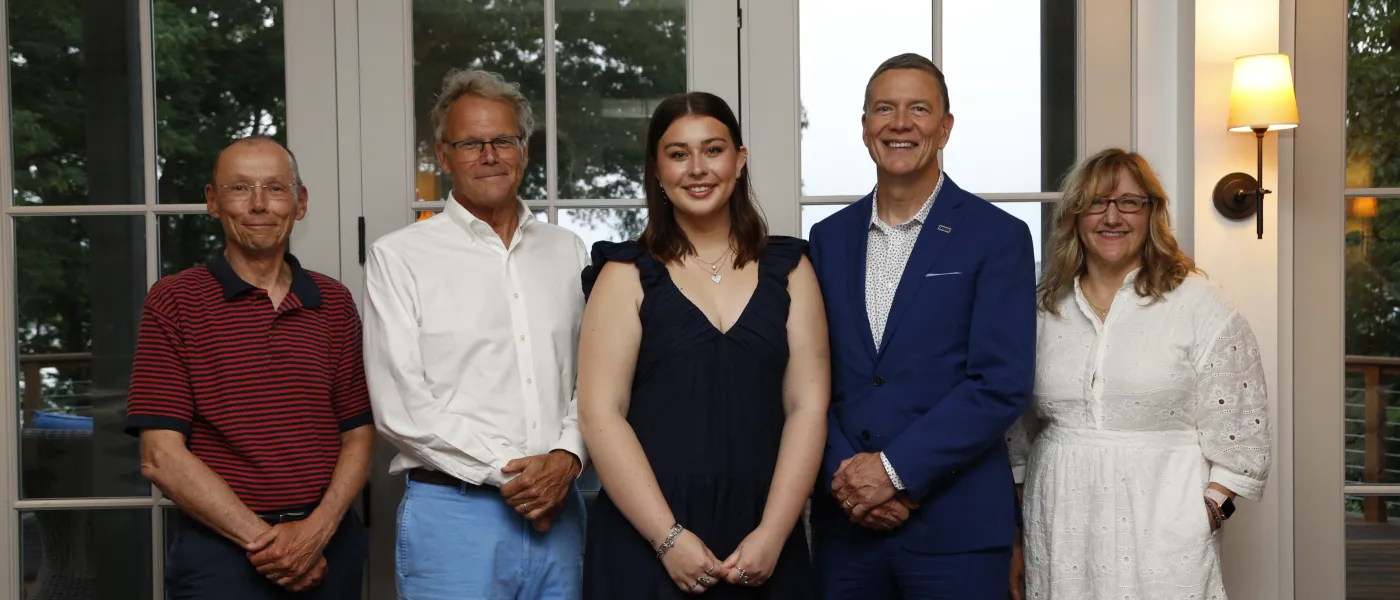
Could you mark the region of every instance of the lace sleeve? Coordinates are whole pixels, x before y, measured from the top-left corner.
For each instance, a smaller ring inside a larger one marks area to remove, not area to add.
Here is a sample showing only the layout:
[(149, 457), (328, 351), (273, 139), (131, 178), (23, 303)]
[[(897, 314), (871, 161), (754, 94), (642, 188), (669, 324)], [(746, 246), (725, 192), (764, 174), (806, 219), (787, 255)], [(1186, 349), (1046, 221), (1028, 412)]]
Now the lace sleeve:
[(1013, 477), (1016, 484), (1024, 483), (1025, 474), (1032, 445), (1043, 424), (1037, 413), (1035, 407), (1031, 406), (1026, 409), (1008, 431), (1006, 435), (1006, 439), (1012, 468)]
[(1210, 480), (1246, 498), (1258, 500), (1262, 494), (1271, 460), (1270, 449), (1271, 445), (1267, 395), (1259, 347), (1247, 322), (1237, 311), (1224, 309), (1219, 319), (1204, 319), (1208, 325), (1204, 336), (1198, 336), (1195, 365), (1197, 400), (1196, 422), (1202, 451), (1211, 464)]

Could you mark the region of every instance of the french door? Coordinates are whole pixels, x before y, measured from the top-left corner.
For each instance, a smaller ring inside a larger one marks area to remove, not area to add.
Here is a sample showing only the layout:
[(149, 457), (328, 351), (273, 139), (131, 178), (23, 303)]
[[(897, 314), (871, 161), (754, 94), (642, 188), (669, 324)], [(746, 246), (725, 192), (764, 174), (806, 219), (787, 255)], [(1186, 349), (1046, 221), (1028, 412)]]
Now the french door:
[[(537, 129), (529, 135), (529, 161), (520, 192), (538, 218), (575, 230), (586, 242), (627, 239), (638, 234), (647, 221), (641, 183), (645, 133), (652, 110), (666, 95), (691, 90), (712, 91), (739, 109), (739, 6), (737, 0), (366, 0), (338, 2), (337, 9), (357, 11), (358, 31), (336, 50), (357, 60), (356, 85), (340, 85), (340, 94), (353, 93), (354, 103), (342, 101), (340, 132), (344, 148), (357, 147), (357, 154), (342, 157), (340, 206), (341, 278), (363, 302), (362, 248), (381, 236), (441, 210), (450, 197), (451, 180), (437, 168), (429, 114), (445, 74), (460, 67), (495, 71), (519, 85), (536, 113)], [(393, 447), (380, 443), (365, 507), (371, 535), (368, 598), (394, 598), (395, 517), (404, 481), (386, 474)], [(596, 487), (596, 479), (584, 477), (584, 487)]]

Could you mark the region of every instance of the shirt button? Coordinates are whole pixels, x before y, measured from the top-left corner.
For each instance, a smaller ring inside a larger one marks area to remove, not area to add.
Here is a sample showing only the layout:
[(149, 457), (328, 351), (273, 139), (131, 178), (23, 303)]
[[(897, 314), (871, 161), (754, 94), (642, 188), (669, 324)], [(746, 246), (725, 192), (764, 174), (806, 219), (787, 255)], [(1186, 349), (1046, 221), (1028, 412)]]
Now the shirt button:
[(532, 378), (527, 378), (526, 382), (528, 386), (532, 384)]
[(870, 431), (866, 430), (862, 430), (860, 434), (862, 441), (869, 441), (871, 437)]
[(514, 292), (513, 297), (517, 299), (519, 298), (519, 294)]
[(521, 335), (520, 337), (520, 341), (524, 341), (525, 339), (525, 335)]
[(873, 384), (877, 387), (881, 387), (885, 381), (882, 376), (876, 376), (873, 381)]

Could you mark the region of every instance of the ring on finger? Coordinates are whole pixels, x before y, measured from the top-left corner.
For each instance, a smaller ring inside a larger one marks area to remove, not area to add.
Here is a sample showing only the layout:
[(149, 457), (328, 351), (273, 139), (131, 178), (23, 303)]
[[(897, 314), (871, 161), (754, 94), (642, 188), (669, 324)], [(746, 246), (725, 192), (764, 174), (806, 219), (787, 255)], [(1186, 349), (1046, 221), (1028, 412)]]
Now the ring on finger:
[(702, 576), (697, 578), (697, 582), (702, 586), (708, 586), (712, 585), (714, 581), (710, 577), (706, 576)]

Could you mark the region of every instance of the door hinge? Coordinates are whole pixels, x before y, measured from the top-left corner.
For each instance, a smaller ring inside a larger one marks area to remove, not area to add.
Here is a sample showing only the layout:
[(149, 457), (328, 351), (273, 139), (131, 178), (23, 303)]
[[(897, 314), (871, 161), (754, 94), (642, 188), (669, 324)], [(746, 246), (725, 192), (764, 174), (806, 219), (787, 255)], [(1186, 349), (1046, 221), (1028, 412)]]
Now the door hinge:
[(358, 261), (362, 267), (366, 261), (366, 222), (364, 216), (358, 217)]
[(743, 23), (742, 6), (737, 6), (737, 28), (742, 29)]

